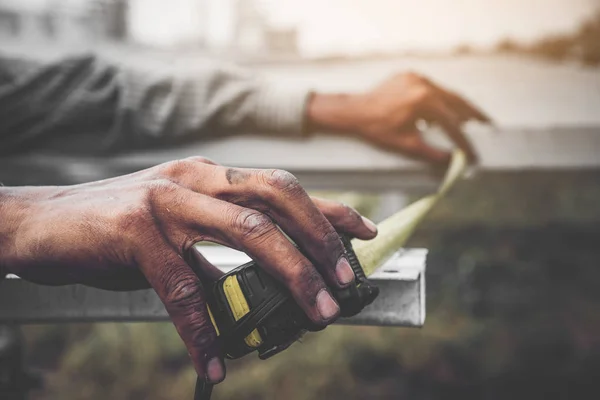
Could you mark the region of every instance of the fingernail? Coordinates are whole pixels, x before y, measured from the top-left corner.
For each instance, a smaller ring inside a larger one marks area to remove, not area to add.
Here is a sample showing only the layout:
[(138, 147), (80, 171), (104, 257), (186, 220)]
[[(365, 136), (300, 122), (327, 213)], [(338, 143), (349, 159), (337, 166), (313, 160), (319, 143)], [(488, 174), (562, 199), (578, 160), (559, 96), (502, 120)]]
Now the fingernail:
[(346, 285), (352, 282), (355, 278), (354, 273), (346, 257), (342, 256), (338, 261), (336, 267), (336, 275), (338, 282), (342, 285)]
[(211, 383), (219, 383), (224, 380), (225, 376), (225, 370), (224, 365), (221, 359), (216, 357), (208, 361), (206, 368), (206, 375), (208, 379)]
[(322, 289), (317, 296), (317, 308), (321, 316), (324, 321), (328, 321), (337, 316), (340, 310), (338, 305), (328, 292), (326, 289)]
[(362, 215), (362, 219), (364, 224), (371, 232), (376, 233), (377, 233), (377, 227), (375, 223), (369, 219), (363, 216)]

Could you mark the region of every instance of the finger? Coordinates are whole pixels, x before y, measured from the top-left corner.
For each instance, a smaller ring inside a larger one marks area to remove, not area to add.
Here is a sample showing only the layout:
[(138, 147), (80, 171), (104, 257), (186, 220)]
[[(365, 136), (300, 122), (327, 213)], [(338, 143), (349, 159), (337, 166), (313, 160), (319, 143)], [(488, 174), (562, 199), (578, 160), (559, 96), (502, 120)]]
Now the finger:
[(169, 246), (165, 243), (153, 243), (137, 255), (137, 259), (148, 280), (162, 301), (173, 323), (187, 348), (198, 375), (213, 383), (220, 383), (225, 377), (225, 368), (221, 351), (215, 329), (211, 322), (208, 312), (204, 294), (200, 280), (183, 259)]
[(382, 149), (401, 153), (407, 157), (417, 160), (426, 162), (436, 166), (447, 166), (451, 157), (450, 153), (434, 147), (426, 143), (421, 136), (421, 132), (414, 127), (412, 131), (404, 131), (400, 133), (385, 135), (379, 140), (379, 145)]
[(212, 282), (216, 281), (221, 278), (224, 274), (223, 272), (207, 260), (197, 248), (193, 245), (186, 253), (185, 257), (186, 261), (202, 282)]
[(465, 121), (472, 119), (474, 119), (484, 123), (491, 124), (492, 122), (491, 118), (480, 109), (464, 98), (449, 90), (436, 86), (436, 89), (441, 92), (446, 102), (450, 104), (455, 111), (460, 114), (462, 120)]
[(438, 99), (432, 99), (426, 104), (425, 117), (428, 119), (438, 123), (454, 143), (465, 152), (466, 155), (470, 162), (475, 163), (478, 157), (472, 145), (461, 130), (460, 123), (460, 118), (442, 101)]
[(350, 284), (354, 279), (354, 274), (345, 255), (344, 248), (338, 233), (313, 202), (294, 176), (286, 171), (276, 170), (255, 170), (224, 168), (215, 174), (214, 196), (245, 207), (260, 211), (273, 219), (290, 238), (300, 247), (302, 251), (315, 266), (331, 286), (343, 288)]
[(311, 197), (313, 202), (330, 222), (338, 232), (342, 232), (354, 237), (365, 240), (374, 238), (377, 234), (377, 227), (372, 221), (361, 215), (353, 208), (339, 202), (315, 197)]
[(339, 308), (323, 279), (312, 263), (302, 254), (276, 226), (269, 217), (259, 212), (190, 191), (189, 197), (180, 204), (173, 207), (172, 212), (179, 214), (181, 219), (188, 222), (191, 228), (200, 232), (204, 240), (213, 241), (245, 252), (262, 268), (286, 286), (298, 304), (314, 323), (322, 326), (333, 322), (339, 315)]

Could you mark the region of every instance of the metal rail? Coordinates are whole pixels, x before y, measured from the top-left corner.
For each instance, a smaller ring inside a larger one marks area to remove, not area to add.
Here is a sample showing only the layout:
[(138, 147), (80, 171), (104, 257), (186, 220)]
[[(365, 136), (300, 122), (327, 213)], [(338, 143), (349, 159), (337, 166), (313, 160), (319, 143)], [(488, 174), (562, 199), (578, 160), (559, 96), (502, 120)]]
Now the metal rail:
[[(258, 168), (278, 168), (287, 170), (295, 174), (306, 189), (345, 190), (379, 192), (402, 191), (406, 193), (425, 193), (437, 187), (443, 171), (435, 171), (421, 163), (411, 161), (401, 156), (369, 147), (354, 139), (333, 137), (323, 135), (307, 140), (289, 140), (252, 136), (242, 136), (153, 151), (132, 152), (110, 157), (76, 157), (57, 154), (29, 154), (18, 157), (1, 157), (0, 162), (0, 181), (7, 185), (45, 185), (74, 184), (107, 178), (128, 173), (176, 159), (200, 155), (210, 158), (224, 165)], [(600, 126), (594, 127), (569, 127), (533, 130), (505, 128), (499, 133), (471, 130), (467, 133), (481, 157), (481, 162), (477, 169), (483, 172), (508, 173), (526, 171), (544, 173), (552, 173), (559, 171), (576, 173), (583, 169), (600, 170), (600, 159), (597, 155), (600, 148)], [(441, 138), (431, 140), (443, 145)]]
[[(112, 292), (78, 285), (56, 286), (42, 286), (25, 281), (13, 275), (0, 284), (0, 323), (17, 324), (86, 322), (97, 321), (167, 321), (168, 316), (160, 300), (153, 290), (142, 290), (130, 292)], [(423, 325), (425, 318), (425, 264), (427, 251), (423, 249), (401, 250), (371, 277), (381, 289), (379, 297), (359, 315), (352, 318), (339, 320), (340, 324), (419, 327)], [(250, 259), (243, 253), (220, 246), (202, 246), (202, 252), (209, 261), (226, 271), (246, 262)]]

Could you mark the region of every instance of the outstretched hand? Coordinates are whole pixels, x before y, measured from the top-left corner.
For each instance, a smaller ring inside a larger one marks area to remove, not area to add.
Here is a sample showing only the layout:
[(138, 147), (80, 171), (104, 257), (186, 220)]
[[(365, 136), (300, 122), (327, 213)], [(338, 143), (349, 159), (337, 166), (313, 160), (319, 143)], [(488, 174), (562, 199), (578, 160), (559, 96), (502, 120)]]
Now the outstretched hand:
[(356, 134), (373, 144), (386, 150), (390, 150), (435, 164), (448, 164), (451, 154), (428, 144), (423, 138), (416, 122), (422, 120), (430, 124), (439, 125), (453, 142), (464, 151), (471, 162), (477, 162), (477, 155), (462, 129), (463, 124), (471, 119), (490, 124), (492, 120), (482, 111), (465, 99), (453, 92), (416, 73), (402, 73), (393, 76), (368, 92), (356, 95), (342, 95), (314, 94), (308, 104), (307, 111), (309, 127), (313, 130), (324, 130)]

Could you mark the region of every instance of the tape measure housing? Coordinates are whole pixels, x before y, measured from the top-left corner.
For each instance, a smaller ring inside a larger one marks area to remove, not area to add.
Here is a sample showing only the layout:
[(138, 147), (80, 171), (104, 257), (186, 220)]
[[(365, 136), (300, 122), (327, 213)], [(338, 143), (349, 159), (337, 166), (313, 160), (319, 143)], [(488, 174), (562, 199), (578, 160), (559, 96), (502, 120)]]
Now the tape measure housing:
[[(225, 353), (228, 358), (235, 359), (257, 350), (260, 358), (265, 359), (284, 350), (297, 340), (307, 331), (317, 331), (324, 328), (311, 322), (301, 308), (297, 305), (288, 289), (260, 268), (255, 262), (251, 261), (232, 270), (217, 281), (207, 293), (207, 301), (213, 324), (224, 346)], [(355, 283), (342, 290), (331, 290), (340, 306), (342, 317), (355, 315), (374, 300), (380, 291), (366, 278), (353, 251), (350, 240), (342, 237), (348, 259), (356, 275)]]

